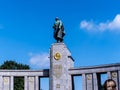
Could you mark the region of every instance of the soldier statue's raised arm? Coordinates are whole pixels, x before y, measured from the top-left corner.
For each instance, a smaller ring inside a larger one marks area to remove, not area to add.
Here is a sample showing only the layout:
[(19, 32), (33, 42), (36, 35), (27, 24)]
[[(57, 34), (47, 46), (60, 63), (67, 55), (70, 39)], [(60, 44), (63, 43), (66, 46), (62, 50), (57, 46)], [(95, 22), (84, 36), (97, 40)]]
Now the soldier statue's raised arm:
[(62, 22), (57, 16), (55, 19), (55, 22), (53, 26), (54, 30), (54, 37), (57, 41), (57, 43), (62, 42), (63, 42), (63, 38), (65, 35), (64, 27)]

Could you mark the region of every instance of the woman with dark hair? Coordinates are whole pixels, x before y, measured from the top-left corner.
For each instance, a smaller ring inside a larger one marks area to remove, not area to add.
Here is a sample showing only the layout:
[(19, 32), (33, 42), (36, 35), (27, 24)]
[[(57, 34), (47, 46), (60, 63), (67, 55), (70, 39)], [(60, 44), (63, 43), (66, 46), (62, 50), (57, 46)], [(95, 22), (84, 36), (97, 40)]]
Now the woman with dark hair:
[(109, 79), (107, 80), (106, 80), (103, 87), (104, 87), (104, 90), (116, 90), (116, 82), (114, 80), (110, 79)]

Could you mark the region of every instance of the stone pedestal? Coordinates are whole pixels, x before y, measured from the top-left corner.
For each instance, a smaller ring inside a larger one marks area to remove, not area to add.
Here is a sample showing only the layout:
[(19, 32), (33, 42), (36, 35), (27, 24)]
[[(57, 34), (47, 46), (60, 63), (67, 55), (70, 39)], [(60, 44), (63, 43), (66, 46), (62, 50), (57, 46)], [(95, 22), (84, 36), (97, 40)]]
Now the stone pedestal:
[(74, 62), (71, 56), (71, 54), (69, 50), (67, 48), (64, 43), (56, 43), (52, 45), (50, 51), (50, 73), (49, 71), (50, 75), (49, 73), (50, 77), (50, 90), (72, 90), (72, 78), (68, 71), (68, 69), (69, 69), (74, 66), (74, 64), (73, 66)]

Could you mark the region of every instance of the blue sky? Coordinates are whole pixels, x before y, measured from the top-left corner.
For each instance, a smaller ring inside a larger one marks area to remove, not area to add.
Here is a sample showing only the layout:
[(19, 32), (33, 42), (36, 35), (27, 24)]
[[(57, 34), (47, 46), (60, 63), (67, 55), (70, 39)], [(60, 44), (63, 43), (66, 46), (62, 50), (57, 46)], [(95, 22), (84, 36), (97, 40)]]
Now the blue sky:
[(70, 51), (72, 55), (72, 56), (75, 60), (75, 67), (86, 66), (98, 65), (103, 64), (117, 63), (120, 62), (120, 4), (119, 6), (120, 1), (118, 0), (59, 0), (61, 1), (55, 0), (0, 0), (0, 64), (7, 60), (14, 60), (17, 62), (30, 65), (31, 69), (38, 69), (49, 68), (49, 50), (52, 44), (56, 42), (54, 38), (53, 37), (53, 30), (52, 26), (54, 22), (54, 18), (57, 16), (61, 19), (64, 25), (66, 34), (64, 38), (64, 42)]
[(49, 60), (48, 58), (49, 54), (49, 50), (51, 46), (51, 44), (56, 42), (54, 38), (53, 37), (53, 30), (52, 26), (54, 22), (54, 18), (57, 16), (61, 19), (64, 25), (65, 29), (66, 35), (64, 38), (64, 42), (70, 51), (72, 55), (75, 60), (75, 67), (83, 66), (96, 65), (103, 64), (116, 63), (120, 61), (120, 9), (119, 0), (68, 0), (70, 1), (64, 0), (59, 1), (55, 0), (1, 0), (0, 3), (0, 64), (1, 64), (6, 60), (14, 60), (20, 63), (28, 64), (30, 65), (32, 69), (37, 69), (48, 68), (49, 66)]

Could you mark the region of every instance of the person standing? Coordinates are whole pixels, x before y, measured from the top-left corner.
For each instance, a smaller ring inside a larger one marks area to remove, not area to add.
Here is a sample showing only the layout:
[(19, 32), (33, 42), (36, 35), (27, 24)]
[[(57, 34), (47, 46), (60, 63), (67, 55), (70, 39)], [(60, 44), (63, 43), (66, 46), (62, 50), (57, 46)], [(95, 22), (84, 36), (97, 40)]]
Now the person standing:
[(114, 80), (110, 79), (109, 79), (107, 80), (106, 80), (103, 86), (104, 88), (104, 90), (116, 90), (116, 82)]

